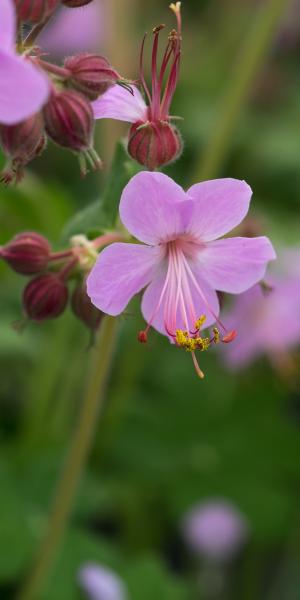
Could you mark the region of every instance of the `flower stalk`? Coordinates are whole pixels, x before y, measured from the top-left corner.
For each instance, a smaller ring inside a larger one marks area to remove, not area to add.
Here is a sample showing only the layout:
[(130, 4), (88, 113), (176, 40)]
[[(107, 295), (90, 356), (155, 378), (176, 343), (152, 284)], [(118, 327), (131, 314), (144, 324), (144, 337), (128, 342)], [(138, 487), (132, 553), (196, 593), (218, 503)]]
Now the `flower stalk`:
[(270, 0), (262, 5), (242, 48), (240, 54), (240, 58), (238, 62), (227, 92), (220, 105), (220, 112), (216, 119), (214, 129), (205, 151), (196, 167), (194, 177), (194, 181), (210, 179), (216, 176), (220, 168), (224, 162), (231, 146), (234, 133), (239, 118), (248, 98), (250, 89), (259, 69), (264, 61), (268, 53), (283, 16), (288, 6), (287, 0)]
[(117, 320), (104, 316), (100, 331), (100, 335), (95, 350), (92, 350), (91, 363), (87, 384), (86, 392), (78, 418), (77, 425), (72, 437), (69, 450), (57, 486), (51, 512), (46, 530), (36, 554), (36, 558), (28, 578), (18, 596), (18, 600), (33, 600), (40, 597), (41, 591), (46, 583), (71, 513), (74, 499), (86, 464), (93, 439), (99, 413), (103, 405), (105, 394), (105, 387), (110, 369), (114, 350), (117, 328)]

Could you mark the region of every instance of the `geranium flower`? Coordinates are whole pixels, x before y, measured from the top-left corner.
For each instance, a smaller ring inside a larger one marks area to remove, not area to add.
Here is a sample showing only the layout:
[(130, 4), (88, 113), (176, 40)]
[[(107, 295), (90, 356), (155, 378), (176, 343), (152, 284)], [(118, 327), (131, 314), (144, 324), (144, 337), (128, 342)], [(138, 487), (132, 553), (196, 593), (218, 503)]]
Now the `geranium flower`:
[(212, 339), (200, 337), (200, 329), (203, 324), (209, 326), (217, 321), (224, 332), (223, 341), (228, 342), (234, 338), (234, 333), (227, 331), (218, 318), (220, 308), (216, 290), (237, 294), (245, 291), (264, 277), (267, 263), (275, 258), (275, 252), (267, 237), (217, 239), (239, 224), (247, 214), (252, 193), (250, 188), (245, 182), (233, 179), (223, 179), (208, 181), (194, 185), (186, 192), (169, 177), (159, 173), (141, 172), (132, 178), (123, 191), (120, 204), (120, 217), (127, 230), (144, 244), (115, 243), (107, 247), (100, 255), (87, 280), (87, 290), (92, 301), (100, 310), (111, 315), (118, 315), (123, 311), (132, 297), (146, 287), (142, 302), (142, 311), (148, 326), (139, 336), (140, 341), (146, 341), (151, 325), (177, 345), (191, 352), (198, 375), (203, 377), (194, 352), (205, 350), (212, 341), (218, 341), (218, 330), (214, 330)]
[[(176, 88), (178, 80), (181, 54), (181, 29), (180, 2), (170, 4), (171, 10), (175, 13), (177, 21), (177, 30), (173, 29), (169, 35), (166, 49), (159, 70), (157, 63), (158, 43), (159, 33), (163, 29), (163, 25), (154, 28), (153, 32), (154, 36), (152, 53), (151, 68), (152, 83), (150, 91), (145, 80), (143, 68), (143, 56), (145, 36), (142, 45), (140, 60), (140, 79), (143, 90), (148, 101), (148, 106), (142, 95), (136, 86), (132, 86), (132, 95), (124, 87), (114, 86), (107, 91), (104, 95), (93, 103), (93, 107), (95, 119), (110, 118), (132, 123), (128, 138), (128, 153), (137, 161), (151, 170), (169, 163), (180, 155), (182, 147), (181, 139), (177, 130), (170, 122), (171, 118), (169, 113), (171, 104)], [(169, 71), (164, 87), (164, 80), (169, 66)]]
[(15, 46), (16, 22), (14, 6), (12, 0), (1, 0), (0, 5), (0, 124), (12, 125), (22, 121), (39, 111), (48, 98), (50, 87), (47, 77), (27, 59), (23, 56), (16, 55)]
[(300, 345), (300, 248), (288, 251), (283, 251), (273, 273), (268, 276), (267, 280), (268, 288), (264, 285), (256, 285), (238, 297), (226, 317), (228, 323), (235, 323), (239, 331), (239, 336), (235, 343), (226, 354), (226, 364), (234, 369), (241, 368), (251, 363), (260, 356), (266, 355), (275, 365), (292, 363), (288, 359), (290, 352)]

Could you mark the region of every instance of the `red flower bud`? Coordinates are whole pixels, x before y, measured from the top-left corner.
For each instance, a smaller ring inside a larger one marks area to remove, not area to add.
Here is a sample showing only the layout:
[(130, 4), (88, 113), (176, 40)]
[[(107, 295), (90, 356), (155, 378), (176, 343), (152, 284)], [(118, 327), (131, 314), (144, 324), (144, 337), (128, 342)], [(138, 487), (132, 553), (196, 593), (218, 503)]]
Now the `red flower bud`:
[(42, 116), (38, 113), (24, 121), (15, 125), (0, 125), (0, 143), (5, 154), (13, 161), (19, 164), (25, 165), (36, 155), (44, 141), (44, 129)]
[(71, 77), (69, 81), (73, 86), (85, 95), (91, 100), (95, 100), (106, 91), (113, 84), (120, 79), (120, 75), (114, 70), (112, 68), (106, 58), (93, 54), (80, 54), (78, 55), (67, 58), (64, 63), (64, 67), (70, 71)]
[(62, 4), (70, 8), (75, 8), (84, 6), (90, 3), (93, 0), (62, 0)]
[(28, 275), (38, 273), (46, 269), (49, 260), (51, 248), (47, 239), (41, 235), (34, 232), (23, 232), (23, 233), (16, 235), (8, 244), (1, 248), (0, 255), (10, 266), (14, 270), (18, 273)]
[(71, 302), (71, 306), (74, 314), (89, 328), (94, 331), (99, 327), (101, 320), (104, 314), (99, 310), (92, 304), (90, 299), (86, 291), (86, 282), (80, 282), (75, 288), (72, 295)]
[(58, 4), (59, 0), (14, 0), (17, 15), (19, 22), (25, 22), (38, 23), (42, 22), (51, 15), (54, 11)]
[(133, 124), (129, 132), (128, 152), (137, 162), (145, 166), (150, 170), (160, 167), (169, 163), (176, 159), (180, 155), (182, 148), (182, 142), (179, 134), (176, 128), (171, 125), (166, 121), (160, 121), (152, 122), (150, 121), (146, 123), (140, 122)]
[(82, 94), (72, 90), (67, 90), (58, 93), (54, 92), (43, 110), (46, 130), (50, 138), (59, 145), (63, 147), (68, 148), (76, 152), (80, 152), (91, 148), (94, 123), (92, 109), (90, 104)]
[(23, 305), (26, 315), (31, 319), (35, 321), (41, 321), (58, 317), (65, 310), (68, 299), (68, 289), (64, 281), (57, 275), (53, 273), (47, 273), (38, 276), (30, 281), (25, 288), (23, 294)]

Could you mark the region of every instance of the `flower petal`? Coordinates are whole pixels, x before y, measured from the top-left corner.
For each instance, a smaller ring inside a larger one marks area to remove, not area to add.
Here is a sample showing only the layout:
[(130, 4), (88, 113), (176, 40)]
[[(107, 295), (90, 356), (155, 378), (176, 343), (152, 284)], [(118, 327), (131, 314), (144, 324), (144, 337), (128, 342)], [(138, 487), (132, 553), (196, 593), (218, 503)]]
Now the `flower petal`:
[(113, 316), (120, 314), (125, 308), (132, 297), (148, 284), (153, 274), (157, 261), (157, 253), (156, 249), (137, 244), (118, 243), (114, 243), (103, 250), (99, 256), (96, 263), (87, 279), (87, 292), (90, 297), (93, 304), (102, 311)]
[(144, 171), (134, 176), (123, 190), (120, 205), (120, 212), (121, 220), (129, 231), (138, 239), (149, 244), (156, 244), (174, 239), (186, 230), (186, 225), (190, 220), (192, 202), (188, 201), (184, 190), (167, 176), (161, 173), (155, 173)]
[(133, 95), (126, 89), (117, 84), (108, 89), (105, 93), (92, 103), (93, 110), (95, 119), (110, 118), (127, 122), (134, 123), (138, 121), (147, 121), (147, 106), (140, 92), (136, 86), (131, 86), (133, 91)]
[[(152, 326), (161, 333), (169, 337), (165, 327), (165, 301), (163, 301), (159, 310), (153, 318), (154, 311), (158, 304), (162, 291), (166, 276), (166, 269), (157, 275), (145, 290), (142, 301), (142, 312), (145, 319), (148, 323), (151, 321)], [(212, 325), (216, 319), (208, 309), (208, 304), (217, 317), (219, 314), (219, 301), (216, 293), (200, 276), (195, 274), (197, 284), (201, 290), (203, 296), (200, 295), (194, 284), (190, 281), (190, 291), (196, 317), (197, 318), (204, 314), (206, 315), (205, 327)], [(186, 324), (183, 318), (180, 306), (178, 306), (176, 317), (176, 329), (186, 329)], [(190, 331), (194, 330), (195, 324), (191, 318), (187, 310)], [(202, 299), (204, 295), (206, 302)]]
[(267, 237), (248, 238), (238, 237), (214, 241), (207, 244), (199, 251), (198, 258), (198, 271), (213, 288), (217, 290), (232, 293), (240, 293), (245, 291), (259, 281), (264, 277), (268, 261), (274, 260), (276, 256), (275, 252), (271, 243)]
[(9, 52), (13, 52), (15, 40), (16, 21), (15, 16), (15, 11), (14, 6), (12, 0), (1, 0), (0, 13), (0, 49)]
[(26, 60), (20, 57), (14, 56), (0, 51), (0, 123), (11, 125), (20, 122), (35, 113), (39, 111), (47, 99), (50, 89), (47, 77)]
[(251, 189), (246, 182), (234, 179), (228, 178), (207, 181), (193, 185), (187, 192), (188, 196), (194, 200), (194, 210), (190, 227), (190, 231), (203, 241), (209, 241), (220, 237), (230, 231), (240, 223), (247, 214), (252, 193)]

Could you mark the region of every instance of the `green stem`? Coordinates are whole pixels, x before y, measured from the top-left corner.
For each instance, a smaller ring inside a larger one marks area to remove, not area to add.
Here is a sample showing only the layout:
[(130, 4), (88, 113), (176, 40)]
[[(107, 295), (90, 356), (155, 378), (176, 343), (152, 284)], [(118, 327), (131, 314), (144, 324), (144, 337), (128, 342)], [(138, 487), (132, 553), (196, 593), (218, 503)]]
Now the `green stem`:
[(86, 392), (78, 419), (77, 426), (73, 434), (68, 454), (59, 479), (47, 528), (37, 553), (35, 562), (27, 580), (19, 595), (17, 600), (31, 600), (41, 597), (41, 591), (45, 584), (58, 550), (72, 509), (74, 499), (88, 456), (92, 444), (99, 411), (103, 406), (105, 386), (110, 368), (114, 349), (117, 320), (110, 317), (104, 317), (96, 350), (93, 354)]
[(227, 93), (222, 101), (219, 114), (216, 118), (214, 130), (203, 158), (197, 166), (194, 180), (206, 180), (216, 176), (225, 159), (232, 142), (232, 137), (240, 115), (249, 94), (250, 89), (260, 67), (267, 55), (284, 13), (289, 4), (288, 0), (270, 0), (262, 4), (247, 37), (230, 84)]

